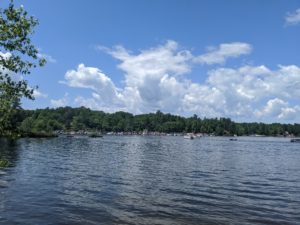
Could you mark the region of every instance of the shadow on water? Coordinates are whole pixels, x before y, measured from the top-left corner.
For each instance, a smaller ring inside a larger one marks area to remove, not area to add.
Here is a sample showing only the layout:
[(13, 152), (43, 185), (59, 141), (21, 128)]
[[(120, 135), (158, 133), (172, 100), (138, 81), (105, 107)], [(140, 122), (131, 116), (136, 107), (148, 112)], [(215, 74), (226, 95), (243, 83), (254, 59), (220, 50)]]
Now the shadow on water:
[(9, 166), (12, 167), (16, 164), (19, 158), (20, 145), (19, 140), (15, 140), (3, 138), (0, 138), (0, 157), (1, 159), (5, 159), (9, 161)]
[(17, 140), (6, 139), (4, 138), (0, 138), (0, 159), (3, 160), (8, 160), (9, 163), (7, 167), (0, 167), (0, 188), (5, 188), (8, 186), (8, 182), (6, 179), (7, 170), (11, 167), (13, 167), (15, 166), (17, 161), (18, 161), (19, 155), (19, 144)]

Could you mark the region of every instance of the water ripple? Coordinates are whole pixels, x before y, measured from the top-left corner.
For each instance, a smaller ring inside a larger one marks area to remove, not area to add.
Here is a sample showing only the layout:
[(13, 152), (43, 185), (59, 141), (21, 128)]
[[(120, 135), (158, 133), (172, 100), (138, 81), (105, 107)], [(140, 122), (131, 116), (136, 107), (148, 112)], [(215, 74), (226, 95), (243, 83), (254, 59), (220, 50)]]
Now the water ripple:
[(300, 151), (284, 139), (268, 138), (239, 138), (239, 142), (229, 142), (227, 138), (202, 138), (191, 141), (178, 137), (120, 137), (106, 136), (101, 139), (77, 138), (37, 139), (24, 139), (0, 149), (0, 154), (12, 161), (12, 166), (6, 170), (0, 170), (0, 224), (170, 224), (174, 225), (185, 224), (300, 224), (299, 210), (300, 206)]

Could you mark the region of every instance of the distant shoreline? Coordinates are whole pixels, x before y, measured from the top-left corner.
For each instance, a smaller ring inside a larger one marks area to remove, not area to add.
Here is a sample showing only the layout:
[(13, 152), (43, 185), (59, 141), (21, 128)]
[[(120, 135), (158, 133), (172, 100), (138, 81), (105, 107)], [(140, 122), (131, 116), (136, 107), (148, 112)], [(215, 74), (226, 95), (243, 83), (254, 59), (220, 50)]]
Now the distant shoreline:
[(108, 113), (101, 111), (97, 111), (82, 107), (78, 108), (64, 107), (53, 109), (19, 110), (15, 120), (16, 127), (14, 131), (18, 136), (47, 137), (51, 137), (65, 133), (74, 133), (78, 134), (85, 133), (90, 133), (126, 135), (145, 135), (149, 134), (156, 135), (163, 135), (192, 133), (201, 136), (248, 136), (252, 135), (271, 136), (278, 136), (295, 137), (300, 136), (300, 124), (296, 123), (292, 124), (285, 124), (275, 123), (269, 124), (253, 122), (251, 123), (237, 123), (228, 118), (201, 118), (196, 115), (188, 118), (159, 111), (153, 113), (134, 115), (130, 113), (121, 111), (113, 113)]
[[(101, 133), (101, 137), (104, 136), (128, 136), (153, 137), (182, 137), (187, 134), (185, 133), (178, 133), (174, 134), (170, 133), (164, 133), (148, 134), (132, 133), (134, 134), (124, 133), (113, 133), (109, 132), (107, 133)], [(90, 134), (83, 134), (79, 133), (65, 132), (67, 133), (63, 133), (57, 134), (58, 133), (48, 134), (37, 134), (23, 135), (19, 138), (45, 138), (66, 137), (90, 137)], [(278, 138), (282, 138), (291, 139), (300, 137), (298, 136), (277, 136), (257, 135), (245, 135), (239, 136), (227, 135), (223, 135), (195, 134), (191, 134), (196, 138), (201, 138), (218, 137), (222, 137), (226, 138), (226, 137), (230, 138), (235, 137), (235, 138), (250, 137), (263, 138), (267, 137)]]

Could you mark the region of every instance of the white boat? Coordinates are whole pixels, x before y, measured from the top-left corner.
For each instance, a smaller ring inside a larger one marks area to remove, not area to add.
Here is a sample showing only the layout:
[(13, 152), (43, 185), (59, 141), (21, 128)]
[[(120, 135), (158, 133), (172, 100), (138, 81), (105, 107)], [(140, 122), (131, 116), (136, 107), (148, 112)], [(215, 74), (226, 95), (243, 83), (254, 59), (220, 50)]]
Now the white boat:
[(184, 139), (192, 139), (190, 140), (194, 139), (194, 136), (193, 135), (184, 135)]

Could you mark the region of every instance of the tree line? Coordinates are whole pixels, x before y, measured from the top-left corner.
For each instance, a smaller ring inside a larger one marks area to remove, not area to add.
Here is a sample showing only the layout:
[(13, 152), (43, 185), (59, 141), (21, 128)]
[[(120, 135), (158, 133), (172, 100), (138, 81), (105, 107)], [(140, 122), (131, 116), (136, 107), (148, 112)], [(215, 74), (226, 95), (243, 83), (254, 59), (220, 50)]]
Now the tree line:
[(152, 132), (175, 133), (188, 133), (186, 132), (213, 134), (218, 136), (229, 135), (260, 135), (275, 136), (292, 134), (296, 136), (300, 136), (300, 124), (286, 124), (274, 123), (270, 124), (260, 123), (237, 123), (228, 118), (199, 118), (196, 114), (188, 118), (158, 111), (154, 113), (135, 115), (125, 112), (106, 113), (102, 111), (96, 111), (83, 107), (77, 108), (65, 107), (61, 107), (56, 109), (49, 109), (51, 108), (32, 110), (19, 110), (15, 122), (17, 132), (23, 135), (45, 133), (51, 133), (55, 131), (78, 131), (82, 130), (87, 131), (112, 132), (141, 132), (145, 130)]

